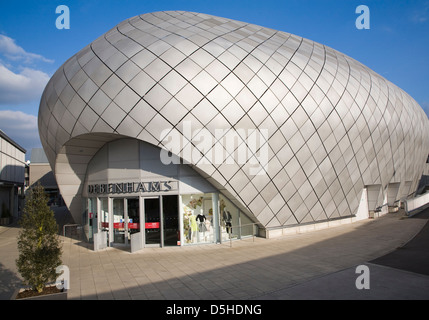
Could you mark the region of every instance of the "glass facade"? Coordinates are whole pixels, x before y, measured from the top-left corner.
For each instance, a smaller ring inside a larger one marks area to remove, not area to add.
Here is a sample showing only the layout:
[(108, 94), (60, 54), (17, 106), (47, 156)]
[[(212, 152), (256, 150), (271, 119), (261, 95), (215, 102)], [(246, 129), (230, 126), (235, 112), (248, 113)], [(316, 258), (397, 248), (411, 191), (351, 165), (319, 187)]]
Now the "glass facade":
[(178, 246), (198, 244), (220, 243), (245, 237), (255, 235), (255, 224), (229, 200), (219, 193), (195, 193), (197, 194), (171, 195), (163, 195), (152, 197), (98, 197), (87, 198), (87, 209), (83, 213), (88, 216), (86, 230), (89, 241), (93, 241), (94, 233), (105, 232), (108, 246), (123, 245), (131, 245), (132, 235), (141, 232), (143, 233), (143, 247), (155, 247)]
[(245, 235), (252, 234), (251, 221), (231, 202), (218, 191), (210, 182), (189, 166), (184, 164), (163, 164), (160, 160), (160, 148), (134, 139), (119, 139), (107, 143), (96, 153), (89, 163), (82, 195), (86, 200), (84, 210), (85, 231), (89, 240), (94, 242), (94, 246), (131, 246), (131, 248), (184, 246), (188, 245), (216, 243), (233, 239), (240, 239)]
[(234, 239), (242, 239), (243, 237), (256, 235), (256, 227), (254, 223), (231, 202), (227, 198), (220, 194), (219, 199), (219, 204), (221, 235), (223, 241)]

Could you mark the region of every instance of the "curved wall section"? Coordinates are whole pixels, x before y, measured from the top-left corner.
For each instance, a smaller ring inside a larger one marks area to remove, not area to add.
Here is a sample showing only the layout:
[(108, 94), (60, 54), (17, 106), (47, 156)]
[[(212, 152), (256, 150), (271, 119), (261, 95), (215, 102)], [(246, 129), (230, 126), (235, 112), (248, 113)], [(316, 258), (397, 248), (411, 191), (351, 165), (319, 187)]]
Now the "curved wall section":
[(246, 23), (192, 12), (156, 12), (130, 18), (98, 38), (64, 63), (48, 83), (41, 100), (39, 115), (39, 130), (42, 143), (65, 199), (75, 219), (79, 221), (81, 207), (80, 200), (88, 163), (95, 154), (105, 143), (120, 138), (131, 137), (171, 151), (206, 179), (256, 222), (267, 228), (271, 228), (347, 217), (357, 213), (363, 188), (368, 188), (368, 207), (372, 210), (392, 199), (398, 199), (413, 192), (423, 171), (429, 149), (429, 129), (427, 117), (420, 106), (405, 92), (354, 59), (321, 44), (291, 34)]
[[(113, 187), (117, 183), (122, 183), (126, 182), (135, 184), (128, 191), (122, 190), (128, 196), (138, 196), (141, 192), (146, 196), (151, 196), (150, 189), (143, 185), (146, 190), (138, 190), (138, 183), (144, 184), (161, 181), (170, 183), (167, 189), (162, 191), (180, 190), (180, 194), (200, 194), (218, 192), (215, 188), (187, 165), (177, 164), (173, 163), (166, 165), (159, 161), (160, 149), (148, 143), (134, 139), (120, 139), (105, 144), (92, 158), (88, 165), (84, 187), (82, 194), (85, 197), (89, 197), (88, 190), (88, 186), (99, 186), (109, 182)], [(104, 191), (104, 197), (110, 192), (106, 187)], [(94, 189), (91, 193), (96, 194)]]

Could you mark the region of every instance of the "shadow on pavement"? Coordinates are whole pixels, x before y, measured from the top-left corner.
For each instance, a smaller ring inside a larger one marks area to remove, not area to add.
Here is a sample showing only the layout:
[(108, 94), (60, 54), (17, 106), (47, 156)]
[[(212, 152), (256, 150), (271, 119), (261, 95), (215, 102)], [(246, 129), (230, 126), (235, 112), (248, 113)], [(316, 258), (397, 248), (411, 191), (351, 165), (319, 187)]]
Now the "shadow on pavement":
[(5, 267), (4, 265), (0, 263), (0, 300), (9, 300), (11, 297), (16, 288), (18, 288), (23, 285), (22, 284), (22, 280), (17, 277), (15, 273), (6, 268)]
[[(397, 248), (395, 251), (373, 260), (370, 263), (381, 265), (403, 270), (426, 275), (429, 275), (429, 220), (418, 234), (410, 241), (403, 246)], [(409, 219), (429, 219), (429, 208), (427, 208)]]

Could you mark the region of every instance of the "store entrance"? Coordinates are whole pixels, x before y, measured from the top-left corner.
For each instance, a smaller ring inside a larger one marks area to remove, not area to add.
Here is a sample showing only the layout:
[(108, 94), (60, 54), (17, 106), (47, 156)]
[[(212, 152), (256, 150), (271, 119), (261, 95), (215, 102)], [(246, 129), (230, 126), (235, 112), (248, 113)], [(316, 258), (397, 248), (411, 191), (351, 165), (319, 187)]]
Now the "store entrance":
[(145, 246), (159, 246), (161, 243), (161, 226), (160, 203), (159, 196), (155, 198), (144, 198), (145, 227)]
[(113, 198), (113, 244), (120, 244), (129, 245), (131, 240), (131, 235), (134, 233), (140, 232), (140, 219), (139, 200), (136, 196), (136, 198)]
[(143, 198), (144, 203), (145, 237), (145, 247), (158, 246), (176, 246), (180, 245), (179, 217), (178, 206), (178, 195), (168, 195), (154, 198)]
[[(93, 223), (98, 226), (98, 231), (105, 233), (105, 240), (108, 246), (132, 246), (131, 239), (134, 238), (133, 243), (136, 244), (135, 248), (140, 247), (152, 247), (181, 246), (179, 219), (179, 195), (161, 195), (150, 197), (104, 198), (99, 198), (98, 204), (99, 208), (98, 219)], [(89, 210), (97, 212), (96, 209), (90, 208)]]

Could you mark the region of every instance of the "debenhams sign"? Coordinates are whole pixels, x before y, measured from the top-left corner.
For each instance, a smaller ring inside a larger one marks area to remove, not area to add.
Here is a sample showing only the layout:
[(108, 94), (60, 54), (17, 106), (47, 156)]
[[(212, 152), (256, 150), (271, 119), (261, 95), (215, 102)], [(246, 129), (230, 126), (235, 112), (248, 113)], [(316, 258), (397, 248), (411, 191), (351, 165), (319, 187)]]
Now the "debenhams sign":
[(135, 193), (142, 193), (165, 192), (177, 190), (177, 181), (153, 181), (151, 182), (126, 182), (118, 183), (96, 184), (88, 185), (88, 194), (112, 194)]

